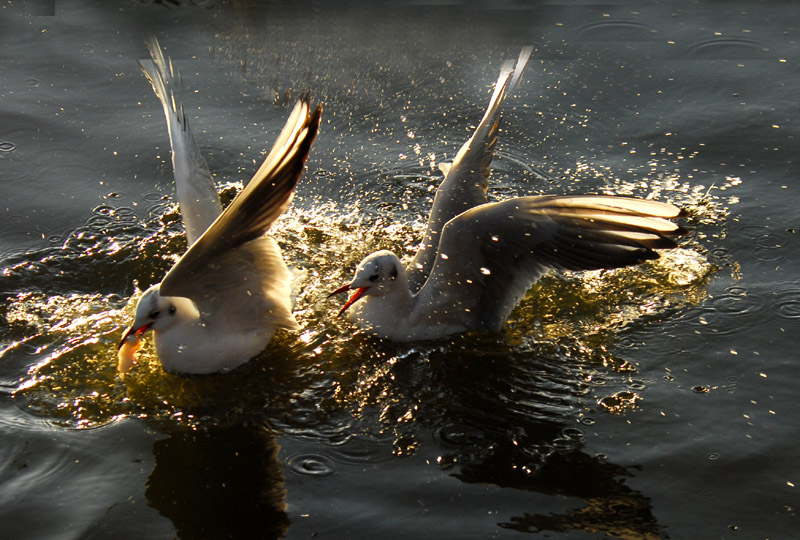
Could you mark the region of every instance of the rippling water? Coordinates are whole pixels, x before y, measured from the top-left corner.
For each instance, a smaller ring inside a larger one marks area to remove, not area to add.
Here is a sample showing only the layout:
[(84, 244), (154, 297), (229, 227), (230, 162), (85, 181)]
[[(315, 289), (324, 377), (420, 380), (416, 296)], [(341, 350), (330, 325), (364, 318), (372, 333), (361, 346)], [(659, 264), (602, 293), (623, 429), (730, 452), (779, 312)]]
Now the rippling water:
[[(91, 3), (12, 3), (0, 8), (3, 78), (0, 84), (0, 269), (0, 429), (4, 464), (0, 472), (0, 520), (7, 538), (298, 538), (519, 537), (521, 532), (549, 538), (787, 538), (798, 530), (794, 339), (800, 320), (796, 149), (798, 16), (792, 3), (648, 3), (632, 5), (547, 5), (281, 4), (144, 2), (120, 8)], [(326, 294), (349, 278), (360, 258), (381, 247), (411, 258), (440, 177), (436, 164), (451, 159), (482, 114), (501, 62), (530, 42), (537, 47), (520, 91), (510, 102), (493, 167), (492, 197), (553, 193), (605, 193), (657, 198), (686, 207), (691, 234), (679, 248), (635, 269), (546, 276), (532, 288), (500, 334), (459, 336), (445, 341), (395, 345), (355, 333)], [(184, 75), (186, 112), (226, 202), (240, 189), (281, 127), (293, 97), (307, 89), (325, 105), (323, 125), (291, 209), (275, 233), (298, 278), (296, 314), (304, 332), (279, 335), (259, 358), (227, 376), (180, 377), (163, 373), (149, 345), (124, 381), (115, 376), (115, 348), (140, 291), (160, 279), (185, 248), (162, 113), (135, 60), (147, 55), (141, 37), (154, 31)]]

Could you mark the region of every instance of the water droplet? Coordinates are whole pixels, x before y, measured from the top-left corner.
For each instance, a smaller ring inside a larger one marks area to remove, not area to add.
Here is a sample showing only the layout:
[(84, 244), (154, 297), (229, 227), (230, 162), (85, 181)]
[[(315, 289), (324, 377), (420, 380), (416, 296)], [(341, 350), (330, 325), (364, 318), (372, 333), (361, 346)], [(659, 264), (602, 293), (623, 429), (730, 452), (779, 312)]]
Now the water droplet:
[(489, 269), (485, 267), (481, 267), (480, 270), (483, 275), (490, 275), (491, 273), (490, 269)]
[(637, 393), (623, 391), (600, 399), (597, 403), (608, 412), (614, 414), (619, 414), (627, 410), (635, 408), (636, 402), (641, 400)]
[(442, 469), (446, 470), (451, 468), (458, 464), (461, 459), (460, 454), (451, 452), (438, 457), (437, 459), (437, 463)]

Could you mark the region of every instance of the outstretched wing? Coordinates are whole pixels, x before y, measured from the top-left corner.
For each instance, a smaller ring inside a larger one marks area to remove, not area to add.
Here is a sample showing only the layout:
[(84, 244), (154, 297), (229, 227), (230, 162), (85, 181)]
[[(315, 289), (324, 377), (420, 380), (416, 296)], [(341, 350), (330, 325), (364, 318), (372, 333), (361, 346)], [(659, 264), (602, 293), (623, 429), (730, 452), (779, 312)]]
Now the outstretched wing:
[[(264, 162), (243, 190), (205, 232), (192, 245), (165, 277), (160, 286), (161, 294), (167, 296), (182, 296), (191, 298), (199, 293), (193, 285), (193, 276), (201, 275), (206, 268), (213, 268), (225, 253), (263, 235), (288, 206), (314, 139), (317, 133), (321, 116), (321, 105), (311, 112), (308, 100), (300, 100), (295, 107)], [(275, 251), (274, 256), (280, 258), (280, 253)]]
[(482, 119), (471, 138), (463, 145), (451, 164), (439, 166), (445, 174), (445, 178), (437, 190), (422, 245), (407, 269), (412, 293), (417, 292), (425, 282), (433, 264), (441, 230), (448, 221), (470, 208), (487, 202), (486, 195), (490, 173), (490, 166), (497, 140), (501, 117), (502, 105), (506, 96), (514, 91), (533, 51), (533, 47), (524, 47), (515, 64), (513, 60), (504, 62), (487, 109)]
[(516, 304), (540, 275), (549, 269), (586, 270), (616, 268), (636, 264), (659, 256), (655, 249), (676, 247), (676, 239), (687, 231), (667, 219), (681, 216), (681, 210), (673, 205), (640, 199), (605, 196), (531, 196), (482, 205), (467, 211), (447, 223), (443, 230), (435, 263), (429, 278), (418, 295), (418, 302), (466, 313), (472, 330), (498, 330)]
[(189, 245), (195, 242), (219, 215), (222, 209), (219, 197), (215, 189), (213, 179), (195, 141), (185, 115), (182, 102), (176, 92), (176, 88), (181, 86), (180, 78), (176, 79), (171, 59), (165, 58), (158, 41), (154, 36), (145, 41), (153, 60), (139, 60), (139, 64), (162, 105), (166, 119), (172, 152), (172, 160), (178, 201)]

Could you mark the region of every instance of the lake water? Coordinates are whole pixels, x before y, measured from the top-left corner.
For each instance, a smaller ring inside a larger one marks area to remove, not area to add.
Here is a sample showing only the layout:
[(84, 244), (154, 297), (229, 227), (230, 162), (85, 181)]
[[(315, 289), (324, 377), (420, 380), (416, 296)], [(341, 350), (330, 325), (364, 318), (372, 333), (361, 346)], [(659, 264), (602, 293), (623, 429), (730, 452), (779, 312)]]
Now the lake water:
[[(797, 158), (800, 123), (800, 12), (794, 2), (420, 2), (11, 2), (0, 7), (0, 538), (181, 538), (674, 538), (779, 539), (800, 537), (800, 416), (797, 403), (800, 314), (800, 169)], [(534, 287), (500, 334), (462, 336), (439, 342), (393, 344), (364, 336), (334, 316), (340, 304), (325, 295), (348, 280), (360, 257), (381, 247), (411, 255), (440, 177), (435, 164), (452, 158), (481, 116), (502, 62), (528, 43), (536, 48), (518, 94), (508, 101), (492, 177), (492, 198), (551, 193), (606, 193), (658, 198), (687, 208), (690, 237), (655, 263), (615, 272), (547, 276)], [(282, 126), (294, 98), (306, 90), (325, 105), (322, 127), (292, 207), (275, 232), (289, 263), (303, 272), (295, 311), (304, 332), (280, 335), (260, 357), (230, 375), (180, 377), (162, 373), (150, 347), (124, 382), (115, 377), (115, 346), (133, 311), (128, 299), (162, 277), (186, 245), (175, 203), (168, 141), (161, 108), (137, 65), (148, 33), (155, 33), (183, 75), (186, 116), (227, 201), (250, 176)]]

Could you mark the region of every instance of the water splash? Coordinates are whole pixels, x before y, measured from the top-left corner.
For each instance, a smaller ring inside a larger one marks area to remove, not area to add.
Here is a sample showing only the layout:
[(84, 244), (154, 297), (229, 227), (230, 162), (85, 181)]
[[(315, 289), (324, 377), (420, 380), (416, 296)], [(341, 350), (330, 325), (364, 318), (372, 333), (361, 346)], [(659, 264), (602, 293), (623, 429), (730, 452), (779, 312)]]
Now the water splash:
[[(326, 296), (338, 284), (348, 282), (358, 261), (376, 249), (392, 249), (406, 262), (413, 256), (425, 226), (422, 218), (409, 219), (408, 209), (416, 193), (407, 193), (398, 204), (386, 204), (379, 209), (357, 202), (345, 208), (331, 202), (297, 205), (279, 220), (276, 236), (287, 260), (298, 270), (295, 315), (305, 331), (299, 337), (280, 333), (261, 356), (230, 375), (214, 377), (179, 377), (163, 373), (149, 343), (141, 353), (140, 362), (123, 382), (114, 375), (116, 344), (124, 326), (130, 322), (138, 288), (127, 302), (118, 292), (96, 293), (97, 289), (125, 291), (133, 279), (145, 286), (158, 281), (185, 248), (178, 211), (165, 196), (151, 196), (150, 218), (140, 221), (108, 199), (80, 229), (68, 235), (61, 245), (14, 257), (3, 271), (13, 290), (29, 291), (7, 296), (3, 315), (7, 321), (0, 353), (21, 408), (72, 427), (93, 427), (129, 415), (194, 425), (221, 417), (264, 413), (288, 430), (335, 440), (354, 427), (381, 439), (390, 435), (398, 455), (413, 453), (419, 444), (413, 433), (418, 425), (437, 426), (452, 414), (452, 404), (464, 400), (464, 387), (477, 385), (473, 394), (493, 396), (481, 411), (463, 403), (475, 414), (501, 409), (526, 421), (568, 418), (585, 404), (591, 405), (623, 387), (635, 367), (614, 348), (629, 328), (703, 301), (708, 278), (716, 268), (693, 240), (681, 249), (665, 252), (661, 259), (634, 268), (570, 275), (548, 275), (537, 283), (513, 313), (502, 334), (468, 335), (412, 347), (383, 342), (355, 333), (348, 322), (330, 317), (336, 308)], [(667, 175), (655, 175), (636, 182), (624, 182), (596, 167), (580, 163), (566, 175), (576, 184), (589, 176), (617, 193), (673, 200), (692, 209), (691, 225), (718, 226), (727, 211), (722, 197)], [(223, 188), (223, 199), (230, 200), (241, 186), (230, 183)], [(361, 419), (377, 418), (377, 427)]]

